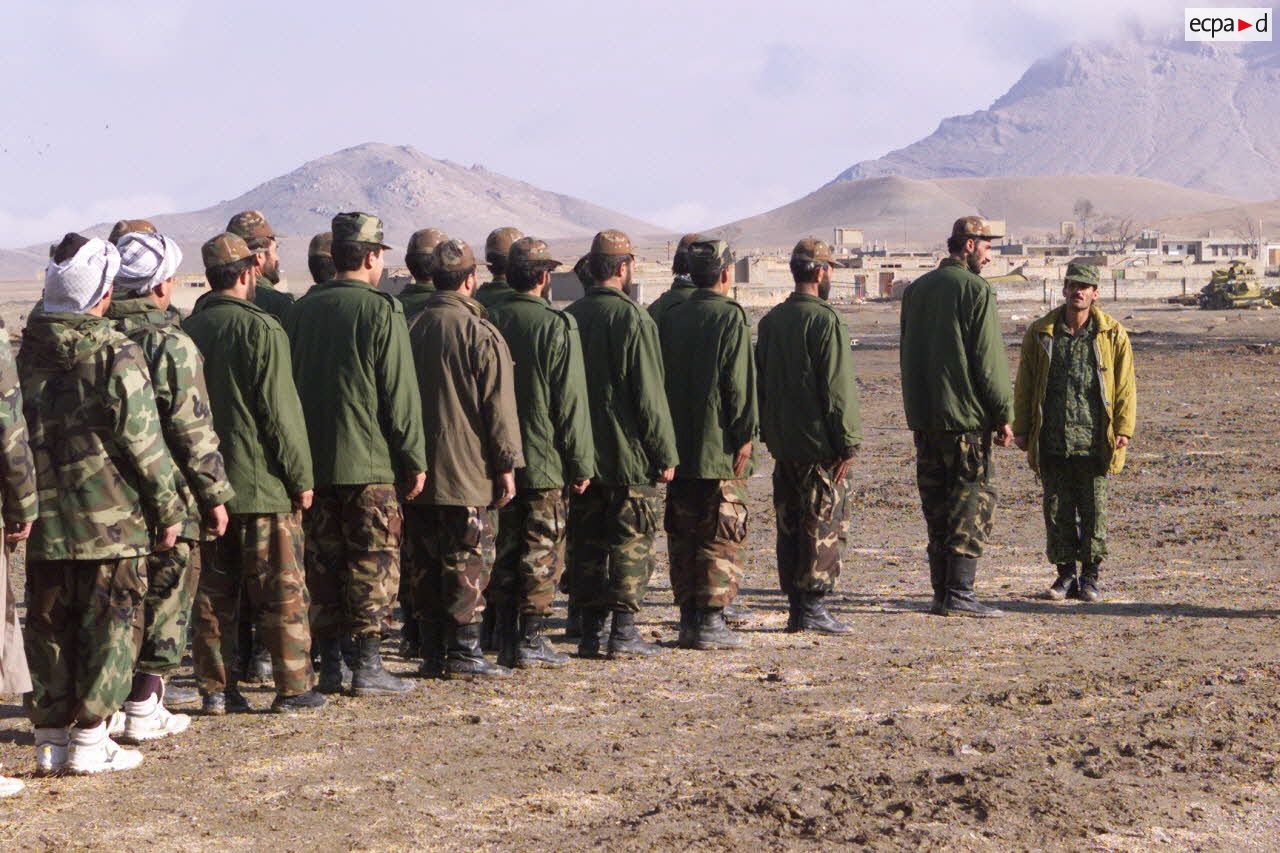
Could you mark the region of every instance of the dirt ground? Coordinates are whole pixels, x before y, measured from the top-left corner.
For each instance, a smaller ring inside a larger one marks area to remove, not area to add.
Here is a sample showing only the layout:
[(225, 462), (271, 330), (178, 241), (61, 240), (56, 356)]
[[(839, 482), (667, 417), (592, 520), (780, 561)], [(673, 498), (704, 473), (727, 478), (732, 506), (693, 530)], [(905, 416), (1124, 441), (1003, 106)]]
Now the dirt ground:
[[(979, 576), (979, 594), (1009, 611), (1002, 621), (942, 619), (924, 613), (930, 596), (909, 435), (904, 428), (897, 374), (896, 306), (850, 307), (867, 437), (857, 470), (856, 521), (834, 608), (857, 629), (841, 639), (785, 634), (785, 601), (776, 590), (768, 458), (750, 482), (752, 516), (743, 599), (753, 610), (749, 650), (713, 653), (677, 650), (645, 662), (573, 662), (562, 670), (527, 672), (498, 683), (421, 682), (407, 699), (337, 699), (313, 717), (252, 715), (199, 719), (178, 739), (149, 746), (141, 769), (117, 777), (31, 779), (31, 733), (16, 704), (0, 704), (0, 763), (29, 783), (25, 796), (0, 803), (0, 849), (137, 848), (477, 849), (481, 848), (624, 849), (923, 849), (1274, 850), (1280, 833), (1280, 671), (1277, 614), (1280, 461), (1274, 433), (1280, 408), (1280, 312), (1213, 313), (1151, 305), (1122, 305), (1113, 310), (1135, 332), (1141, 419), (1127, 470), (1112, 483), (1111, 558), (1103, 567), (1105, 602), (1052, 604), (1033, 598), (1049, 583), (1037, 486), (1018, 452), (997, 451), (1001, 501), (995, 534)], [(675, 618), (660, 557), (643, 627), (656, 639), (674, 641)], [(1004, 308), (1011, 363), (1019, 333), (1039, 306)], [(270, 693), (248, 693), (256, 709), (266, 710)]]

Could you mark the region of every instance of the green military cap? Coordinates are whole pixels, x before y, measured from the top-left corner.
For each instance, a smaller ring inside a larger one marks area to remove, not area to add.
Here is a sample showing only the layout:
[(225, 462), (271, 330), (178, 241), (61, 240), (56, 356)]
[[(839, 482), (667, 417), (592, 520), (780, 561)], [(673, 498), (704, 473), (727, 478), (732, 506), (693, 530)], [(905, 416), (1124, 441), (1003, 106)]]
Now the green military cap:
[(434, 270), (445, 272), (456, 272), (474, 269), (477, 264), (471, 247), (464, 241), (457, 239), (447, 239), (436, 245), (433, 251)]
[(522, 237), (511, 245), (508, 256), (508, 264), (512, 266), (544, 266), (553, 268), (563, 264), (559, 261), (551, 258), (549, 248), (544, 241), (530, 237)]
[(594, 238), (591, 245), (590, 254), (603, 257), (634, 256), (631, 240), (625, 233), (618, 230), (610, 229), (599, 232)]
[(825, 263), (834, 267), (837, 262), (829, 245), (824, 241), (810, 237), (799, 240), (793, 249), (791, 256), (792, 261), (804, 261), (816, 263)]
[(379, 245), (383, 249), (391, 249), (392, 247), (384, 243), (383, 223), (377, 216), (361, 212), (343, 212), (334, 216), (331, 223), (331, 230), (334, 243), (362, 243)]
[(143, 219), (123, 219), (116, 222), (109, 235), (108, 242), (118, 244), (120, 239), (127, 234), (138, 232), (157, 233), (155, 227), (150, 221)]
[(590, 287), (595, 285), (595, 281), (591, 274), (589, 266), (590, 254), (580, 256), (573, 269), (575, 275), (584, 287)]
[(308, 247), (308, 257), (332, 257), (332, 232), (324, 232), (313, 236)]
[(711, 239), (692, 242), (687, 248), (689, 269), (691, 273), (704, 273), (719, 272), (734, 262), (734, 254), (728, 242), (723, 240)]
[(502, 227), (492, 231), (487, 237), (485, 245), (485, 258), (488, 263), (500, 262), (507, 258), (513, 244), (524, 236), (520, 230), (514, 227)]
[(438, 244), (449, 239), (446, 233), (436, 228), (425, 228), (417, 231), (411, 236), (406, 249), (406, 256), (416, 254), (431, 255)]
[(235, 233), (225, 232), (215, 236), (203, 244), (201, 251), (203, 263), (207, 271), (247, 258), (254, 256), (254, 252), (242, 237)]
[(235, 214), (229, 221), (225, 231), (241, 237), (249, 247), (256, 250), (265, 249), (272, 240), (276, 239), (274, 232), (264, 215), (260, 211), (250, 210)]
[(1096, 287), (1100, 285), (1099, 271), (1096, 265), (1076, 262), (1068, 263), (1064, 281), (1072, 281)]
[(995, 240), (1003, 237), (1003, 229), (998, 223), (975, 216), (967, 216), (957, 219), (953, 225), (952, 238), (957, 239), (973, 239)]

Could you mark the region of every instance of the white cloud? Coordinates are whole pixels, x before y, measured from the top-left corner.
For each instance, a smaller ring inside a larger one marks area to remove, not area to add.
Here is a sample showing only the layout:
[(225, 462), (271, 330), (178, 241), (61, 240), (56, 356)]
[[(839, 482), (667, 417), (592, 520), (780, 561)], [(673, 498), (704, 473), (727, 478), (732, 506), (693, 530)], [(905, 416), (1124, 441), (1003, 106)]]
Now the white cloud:
[(67, 232), (123, 218), (138, 218), (173, 212), (178, 209), (172, 199), (162, 194), (141, 194), (132, 196), (99, 200), (84, 207), (61, 205), (37, 214), (16, 214), (0, 208), (0, 239), (4, 244), (3, 248), (19, 248), (38, 243), (55, 243)]

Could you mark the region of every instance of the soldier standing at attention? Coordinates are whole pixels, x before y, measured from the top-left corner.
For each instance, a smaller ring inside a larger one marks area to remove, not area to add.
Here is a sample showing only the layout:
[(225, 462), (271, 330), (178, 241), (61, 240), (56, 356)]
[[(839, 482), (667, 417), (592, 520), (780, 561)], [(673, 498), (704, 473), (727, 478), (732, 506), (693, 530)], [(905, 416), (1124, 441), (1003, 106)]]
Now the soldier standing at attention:
[(414, 280), (405, 286), (398, 295), (404, 311), (406, 321), (411, 324), (425, 303), (436, 290), (432, 278), (434, 267), (434, 249), (440, 243), (448, 239), (447, 235), (438, 229), (426, 228), (415, 232), (410, 238), (405, 257), (405, 264)]
[(240, 609), (243, 598), (256, 613), (257, 636), (269, 652), (277, 695), (270, 709), (281, 714), (321, 707), (326, 699), (313, 690), (301, 515), (313, 500), (313, 481), (305, 421), (292, 376), (288, 339), (277, 319), (252, 302), (260, 259), (238, 235), (223, 233), (202, 245), (202, 257), (211, 291), (182, 326), (201, 350), (214, 425), (234, 495), (226, 505), (230, 517), (225, 535), (218, 541), (213, 564), (201, 571), (196, 599), (195, 668), (206, 714), (217, 715), (251, 710), (237, 687)]
[(414, 592), (423, 655), (422, 674), (428, 677), (502, 677), (510, 674), (507, 668), (487, 662), (480, 644), (480, 622), (490, 575), (493, 538), (489, 511), (503, 508), (516, 494), (514, 469), (524, 467), (510, 353), (499, 331), (485, 319), (484, 308), (472, 298), (476, 285), (476, 261), (468, 244), (455, 239), (442, 242), (435, 247), (434, 281), (437, 288), (413, 324), (411, 343), (422, 398), (425, 430), (433, 439), (428, 447), (430, 476), (419, 498), (406, 504), (408, 550), (415, 573)]
[(560, 666), (569, 659), (553, 649), (542, 636), (545, 619), (550, 616), (555, 587), (563, 570), (567, 509), (566, 484), (579, 496), (585, 491), (594, 472), (594, 454), (580, 337), (574, 317), (551, 307), (544, 297), (550, 286), (551, 271), (561, 263), (551, 259), (546, 243), (525, 236), (511, 246), (507, 269), (508, 281), (514, 292), (491, 310), (490, 317), (510, 348), (514, 363), (514, 379), (525, 465), (516, 471), (517, 495), (500, 513), (496, 558), (490, 588), (498, 605), (499, 663), (509, 667)]
[(107, 722), (129, 693), (134, 661), (134, 625), (146, 591), (147, 555), (174, 547), (187, 513), (174, 485), (180, 475), (166, 447), (143, 352), (105, 318), (120, 258), (115, 245), (69, 233), (58, 246), (45, 272), (44, 312), (29, 319), (17, 361), (38, 489), (38, 514), (27, 545), (27, 613), (25, 645), (33, 686), (25, 705), (35, 731), (36, 771), (84, 774), (135, 768), (144, 758), (140, 752), (120, 748), (109, 738)]
[(324, 232), (313, 236), (308, 247), (308, 268), (314, 284), (325, 283), (335, 277), (336, 272), (334, 266), (332, 254), (332, 232)]
[(507, 282), (506, 275), (509, 250), (513, 243), (524, 236), (516, 227), (502, 227), (491, 232), (486, 239), (485, 250), (486, 263), (493, 279), (480, 286), (475, 293), (475, 299), (488, 310), (513, 292)]
[(352, 636), (357, 658), (351, 684), (353, 695), (393, 694), (412, 690), (412, 684), (385, 671), (379, 652), (383, 625), (389, 618), (399, 580), (403, 516), (396, 484), (407, 502), (422, 491), (426, 461), (421, 408), (403, 309), (395, 298), (377, 290), (384, 267), (383, 223), (373, 215), (357, 212), (337, 214), (331, 223), (336, 279), (314, 286), (293, 306), (285, 323), (293, 350), (293, 368), (311, 445), (316, 487), (315, 502), (307, 514), (307, 583), (312, 597), (311, 624), (321, 655), (320, 691), (333, 693), (342, 689), (342, 640)]
[(660, 325), (662, 316), (668, 308), (686, 301), (697, 289), (689, 274), (687, 259), (687, 250), (689, 245), (702, 239), (697, 233), (683, 235), (678, 244), (672, 262), (672, 270), (675, 277), (670, 288), (659, 296), (653, 303), (648, 306), (648, 311), (655, 323)]
[(667, 394), (657, 328), (646, 311), (629, 297), (634, 265), (631, 240), (619, 230), (603, 230), (593, 238), (589, 263), (595, 285), (565, 310), (576, 319), (582, 340), (595, 453), (595, 476), (583, 494), (571, 496), (569, 544), (574, 601), (581, 610), (580, 657), (600, 658), (607, 616), (614, 615), (606, 653), (612, 657), (656, 654), (661, 647), (642, 639), (635, 624), (652, 573), (654, 537), (658, 524), (660, 500), (656, 482), (668, 483), (673, 479), (678, 458)]
[(1043, 596), (1053, 601), (1070, 597), (1093, 603), (1101, 598), (1098, 586), (1100, 565), (1106, 555), (1106, 512), (1109, 475), (1121, 472), (1136, 425), (1137, 398), (1132, 351), (1126, 329), (1097, 306), (1099, 278), (1096, 266), (1071, 262), (1066, 271), (1063, 292), (1066, 302), (1029, 327), (1023, 341), (1015, 391), (1013, 438), (1042, 482), (1048, 558), (1057, 568), (1057, 579)]
[(833, 590), (841, 569), (842, 551), (847, 539), (850, 491), (847, 475), (861, 442), (859, 402), (848, 332), (839, 314), (828, 303), (834, 259), (827, 243), (808, 237), (796, 243), (789, 262), (796, 292), (761, 319), (756, 349), (762, 436), (775, 460), (773, 483), (776, 524), (776, 554), (780, 585), (789, 602), (788, 630), (842, 635), (852, 629), (829, 614), (823, 598)]
[(917, 457), (917, 480), (928, 533), (928, 555), (934, 595), (931, 614), (982, 617), (1003, 616), (1003, 612), (977, 602), (973, 587), (979, 557), (991, 530), (997, 495), (992, 479), (992, 438), (999, 447), (1012, 444), (1012, 393), (994, 290), (979, 273), (990, 259), (991, 241), (1000, 238), (990, 223), (974, 215), (957, 219), (947, 243), (949, 258), (905, 288), (901, 309), (901, 384), (908, 427), (913, 431)]
[(255, 288), (254, 303), (282, 322), (296, 299), (292, 294), (275, 289), (281, 278), (277, 240), (269, 223), (261, 212), (250, 210), (236, 214), (229, 221), (225, 232), (239, 235), (260, 258), (259, 277)]
[(131, 693), (125, 703), (124, 741), (137, 743), (180, 732), (189, 725), (189, 716), (169, 714), (164, 705), (167, 694), (164, 678), (179, 669), (186, 648), (191, 614), (202, 565), (211, 562), (214, 541), (226, 532), (228, 519), (225, 505), (232, 496), (211, 415), (200, 350), (168, 310), (176, 283), (175, 274), (183, 256), (176, 242), (159, 234), (136, 232), (123, 235), (118, 245), (122, 260), (106, 315), (118, 329), (141, 347), (149, 373), (166, 445), (181, 474), (176, 484), (187, 515), (175, 547), (150, 555), (141, 642)]
[(755, 373), (749, 321), (743, 307), (727, 295), (732, 284), (734, 258), (729, 244), (722, 240), (695, 240), (687, 246), (687, 268), (696, 290), (684, 301), (668, 309), (659, 327), (664, 363), (673, 367), (664, 376), (680, 461), (668, 490), (665, 518), (673, 593), (681, 613), (679, 646), (706, 650), (739, 648), (745, 642), (726, 625), (723, 611), (735, 598), (743, 576), (741, 545), (747, 534), (746, 477), (751, 473), (752, 442), (758, 426)]

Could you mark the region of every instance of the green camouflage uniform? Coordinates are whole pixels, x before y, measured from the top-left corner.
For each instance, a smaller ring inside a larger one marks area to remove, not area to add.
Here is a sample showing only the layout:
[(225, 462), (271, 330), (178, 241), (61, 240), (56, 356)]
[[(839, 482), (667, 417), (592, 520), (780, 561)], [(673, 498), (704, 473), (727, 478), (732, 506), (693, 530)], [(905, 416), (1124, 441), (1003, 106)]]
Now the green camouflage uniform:
[(839, 575), (850, 522), (850, 479), (836, 480), (834, 473), (844, 459), (851, 458), (862, 440), (858, 395), (848, 333), (842, 318), (826, 301), (814, 295), (795, 293), (761, 319), (756, 350), (762, 437), (776, 461), (773, 474), (777, 564), (781, 590), (789, 596), (799, 592), (831, 592)]
[(655, 324), (661, 325), (661, 319), (668, 309), (686, 301), (697, 289), (689, 275), (681, 274), (675, 277), (670, 288), (659, 296), (647, 309)]
[[(0, 515), (6, 528), (15, 528), (34, 521), (37, 515), (35, 463), (24, 418), (20, 384), (9, 340), (0, 321), (0, 396)], [(12, 587), (7, 549), (0, 547), (0, 626), (0, 694), (15, 694), (28, 692), (31, 688), (28, 669)]]
[(144, 297), (112, 300), (107, 315), (117, 329), (141, 346), (147, 364), (167, 446), (180, 471), (177, 488), (186, 509), (186, 517), (177, 547), (150, 555), (148, 562), (148, 587), (139, 641), (138, 671), (149, 675), (166, 675), (180, 666), (187, 645), (189, 624), (202, 561), (201, 539), (214, 540), (203, 533), (203, 513), (228, 501), (232, 495), (212, 421), (201, 356), (194, 342), (183, 332), (173, 316)]
[(571, 496), (567, 538), (574, 599), (581, 607), (638, 612), (652, 574), (654, 538), (659, 522), (660, 494), (653, 484), (659, 472), (678, 463), (670, 410), (664, 390), (664, 370), (656, 326), (643, 308), (617, 289), (596, 284), (565, 310), (576, 319), (582, 340), (597, 474), (584, 494)]
[(283, 323), (295, 301), (294, 296), (286, 292), (276, 289), (272, 283), (264, 277), (260, 276), (257, 279), (253, 303)]
[(567, 508), (565, 484), (589, 479), (594, 475), (591, 429), (580, 337), (573, 316), (556, 310), (540, 297), (515, 292), (490, 312), (491, 319), (509, 345), (514, 363), (514, 382), (525, 464), (516, 474), (518, 492), (514, 500), (500, 511), (497, 552), (490, 589), (502, 600), (525, 613), (549, 616), (556, 586), (563, 569)]
[(935, 270), (919, 277), (904, 292), (901, 313), (901, 380), (908, 427), (913, 430), (917, 456), (917, 481), (928, 532), (930, 556), (938, 560), (949, 555), (978, 558), (992, 528), (997, 493), (992, 481), (991, 431), (1012, 420), (1012, 391), (993, 287), (961, 262), (948, 258)]
[(129, 692), (134, 664), (133, 625), (146, 590), (146, 556), (152, 551), (152, 532), (185, 520), (185, 508), (175, 486), (180, 475), (167, 449), (142, 349), (112, 327), (108, 320), (84, 314), (46, 313), (29, 320), (17, 361), (38, 486), (39, 513), (27, 545), (27, 622), (25, 640), (34, 685), (26, 706), (34, 727), (91, 725), (117, 710)]
[(758, 424), (755, 371), (749, 322), (745, 310), (732, 298), (701, 287), (663, 316), (660, 331), (664, 364), (680, 367), (666, 372), (665, 383), (680, 459), (675, 480), (669, 485), (665, 518), (673, 595), (678, 606), (693, 602), (698, 608), (723, 608), (733, 601), (743, 578), (741, 546), (747, 534), (746, 477), (750, 477), (750, 461), (740, 477), (733, 470), (737, 450), (754, 438)]

